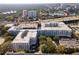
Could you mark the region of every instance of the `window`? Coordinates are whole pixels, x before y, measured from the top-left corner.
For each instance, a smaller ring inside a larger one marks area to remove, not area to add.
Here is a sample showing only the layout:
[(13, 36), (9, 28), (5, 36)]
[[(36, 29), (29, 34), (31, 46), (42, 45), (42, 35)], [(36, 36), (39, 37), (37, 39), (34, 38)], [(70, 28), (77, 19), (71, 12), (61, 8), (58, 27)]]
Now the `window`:
[(19, 49), (23, 49), (23, 46), (21, 45), (19, 45)]

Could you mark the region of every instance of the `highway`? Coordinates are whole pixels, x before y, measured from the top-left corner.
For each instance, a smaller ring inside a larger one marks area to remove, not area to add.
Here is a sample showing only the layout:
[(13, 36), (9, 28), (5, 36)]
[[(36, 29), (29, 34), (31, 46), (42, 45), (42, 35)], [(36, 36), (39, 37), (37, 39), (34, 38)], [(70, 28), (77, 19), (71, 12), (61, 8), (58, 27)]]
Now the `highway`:
[(58, 18), (52, 19), (42, 20), (43, 21), (70, 21), (75, 20), (79, 20), (79, 16), (71, 16), (69, 17)]

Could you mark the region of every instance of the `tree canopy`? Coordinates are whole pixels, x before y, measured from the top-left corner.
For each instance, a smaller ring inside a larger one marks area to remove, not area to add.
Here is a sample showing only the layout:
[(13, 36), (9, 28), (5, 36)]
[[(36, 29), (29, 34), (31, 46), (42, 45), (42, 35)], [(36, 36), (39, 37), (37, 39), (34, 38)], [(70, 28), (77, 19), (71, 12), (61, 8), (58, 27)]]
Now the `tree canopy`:
[(41, 36), (39, 37), (41, 50), (43, 53), (55, 53), (56, 51), (56, 46), (54, 42), (53, 44), (52, 38), (43, 36)]
[(64, 54), (65, 52), (65, 47), (62, 45), (58, 45), (57, 48), (57, 53), (61, 53)]

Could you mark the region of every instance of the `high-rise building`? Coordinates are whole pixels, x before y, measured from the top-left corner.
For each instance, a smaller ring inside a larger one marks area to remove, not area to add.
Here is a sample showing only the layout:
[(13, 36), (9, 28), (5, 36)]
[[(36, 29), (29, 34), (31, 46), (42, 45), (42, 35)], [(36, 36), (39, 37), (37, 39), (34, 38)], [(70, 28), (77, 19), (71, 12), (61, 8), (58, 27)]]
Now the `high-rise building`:
[(37, 11), (35, 10), (32, 10), (28, 11), (28, 17), (31, 18), (29, 17), (33, 18), (36, 18), (37, 16)]
[(22, 15), (23, 19), (25, 17), (27, 17), (27, 10), (23, 10)]

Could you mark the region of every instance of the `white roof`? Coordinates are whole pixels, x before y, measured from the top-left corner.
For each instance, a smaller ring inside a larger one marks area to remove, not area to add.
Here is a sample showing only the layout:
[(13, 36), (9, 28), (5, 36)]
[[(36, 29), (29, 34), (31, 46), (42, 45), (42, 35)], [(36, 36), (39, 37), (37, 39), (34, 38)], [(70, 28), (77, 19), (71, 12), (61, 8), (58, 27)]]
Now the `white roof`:
[[(27, 33), (25, 35), (22, 34), (26, 32), (25, 31), (21, 31), (20, 33), (19, 31), (19, 33), (13, 41), (12, 43), (29, 43), (30, 42), (30, 38), (36, 38), (37, 34), (37, 31), (29, 31), (27, 32), (26, 30)], [(21, 36), (23, 35), (24, 37), (22, 38)]]
[[(41, 29), (42, 30), (70, 30), (71, 32), (71, 30), (67, 25), (62, 22), (43, 22), (45, 23), (40, 23), (42, 24)], [(57, 24), (57, 26), (45, 26), (47, 23), (49, 25), (51, 23), (53, 25)]]
[(5, 27), (11, 27), (15, 24), (6, 24)]
[(26, 31), (24, 30), (29, 31), (27, 30), (32, 31), (37, 31), (37, 29), (30, 29), (26, 28), (28, 29), (23, 29), (19, 27), (15, 26), (13, 26), (7, 31)]
[(12, 26), (8, 31), (20, 31), (20, 28), (16, 26)]
[(23, 28), (37, 28), (37, 24), (35, 23), (29, 23), (25, 24), (23, 23), (19, 25), (16, 27)]

